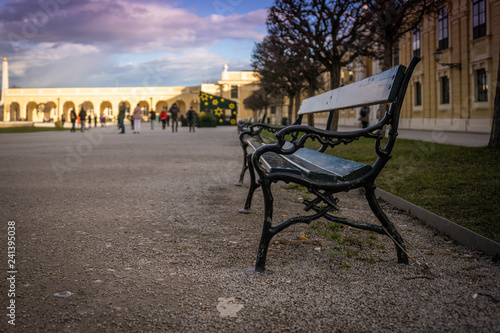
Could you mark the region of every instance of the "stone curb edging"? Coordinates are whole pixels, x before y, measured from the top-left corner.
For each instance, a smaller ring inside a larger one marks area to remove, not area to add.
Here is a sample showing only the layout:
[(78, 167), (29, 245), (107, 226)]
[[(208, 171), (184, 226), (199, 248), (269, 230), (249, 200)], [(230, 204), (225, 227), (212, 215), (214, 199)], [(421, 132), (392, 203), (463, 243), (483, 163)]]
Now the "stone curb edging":
[(405, 211), (412, 216), (416, 217), (423, 223), (431, 226), (438, 230), (438, 231), (447, 233), (451, 238), (463, 245), (475, 248), (485, 253), (486, 254), (497, 258), (500, 257), (500, 244), (463, 227), (455, 223), (426, 210), (409, 202), (383, 190), (376, 188), (376, 196), (397, 208)]

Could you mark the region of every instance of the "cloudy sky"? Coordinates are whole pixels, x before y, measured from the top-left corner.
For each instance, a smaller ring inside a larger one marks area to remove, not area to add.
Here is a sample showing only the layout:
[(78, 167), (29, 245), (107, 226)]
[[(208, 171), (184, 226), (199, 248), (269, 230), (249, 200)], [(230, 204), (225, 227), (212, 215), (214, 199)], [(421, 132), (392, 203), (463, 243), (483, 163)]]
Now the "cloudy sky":
[(174, 86), (197, 85), (220, 77), (224, 64), (228, 64), (230, 70), (250, 70), (250, 55), (255, 43), (261, 41), (266, 32), (265, 25), (267, 10), (272, 4), (271, 0), (38, 0), (0, 0), (0, 57), (8, 57), (10, 86), (28, 87), (89, 87), (130, 86)]

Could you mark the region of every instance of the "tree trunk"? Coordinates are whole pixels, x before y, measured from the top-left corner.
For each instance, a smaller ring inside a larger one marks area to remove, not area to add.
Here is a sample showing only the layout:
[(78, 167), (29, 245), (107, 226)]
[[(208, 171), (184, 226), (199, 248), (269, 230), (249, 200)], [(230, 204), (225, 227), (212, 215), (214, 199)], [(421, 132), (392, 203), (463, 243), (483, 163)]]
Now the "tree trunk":
[[(495, 149), (500, 149), (500, 64), (497, 70), (497, 80), (495, 96), (494, 103), (494, 110), (492, 122), (492, 128), (489, 141), (488, 146)], [(500, 54), (499, 57), (500, 60)]]
[[(334, 64), (332, 64), (332, 69), (330, 72), (330, 88), (333, 89), (338, 88), (340, 84), (340, 65)], [(339, 112), (335, 111), (330, 124), (330, 130), (335, 131), (339, 130), (338, 129), (339, 117)]]
[(288, 97), (289, 97), (288, 114), (288, 118), (286, 124), (286, 125), (291, 124), (291, 120), (293, 117), (293, 110), (295, 94), (291, 93), (290, 93)]
[[(308, 93), (308, 97), (312, 97), (314, 96), (315, 90), (312, 82), (309, 82)], [(314, 126), (314, 114), (308, 114), (307, 117), (307, 122), (308, 126)]]
[[(293, 118), (294, 122), (297, 117), (299, 108), (300, 108), (301, 102), (301, 88), (298, 88), (297, 92), (295, 96), (295, 110), (292, 120)], [(289, 122), (292, 123), (292, 121)]]

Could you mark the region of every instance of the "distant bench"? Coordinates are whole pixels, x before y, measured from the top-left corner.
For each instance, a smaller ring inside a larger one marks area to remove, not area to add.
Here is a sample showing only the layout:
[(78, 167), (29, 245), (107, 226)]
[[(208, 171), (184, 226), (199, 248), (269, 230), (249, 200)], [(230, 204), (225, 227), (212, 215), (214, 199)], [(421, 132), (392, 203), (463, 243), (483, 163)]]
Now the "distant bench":
[(249, 164), (248, 159), (251, 155), (249, 153), (253, 153), (256, 149), (265, 144), (265, 141), (261, 135), (262, 131), (266, 130), (271, 133), (276, 133), (280, 130), (284, 128), (284, 126), (274, 126), (264, 123), (265, 114), (262, 121), (253, 123), (247, 123), (244, 128), (243, 126), (239, 135), (240, 144), (242, 148), (243, 152), (243, 162), (238, 185), (241, 185), (243, 182), (245, 173), (248, 169)]
[[(382, 210), (375, 196), (375, 180), (390, 158), (396, 139), (401, 108), (410, 78), (415, 67), (420, 59), (413, 56), (408, 67), (400, 65), (384, 72), (305, 100), (301, 104), (296, 122), (291, 125), (283, 127), (275, 127), (263, 124), (251, 124), (248, 130), (240, 135), (244, 149), (244, 164), (240, 177), (240, 183), (246, 170), (249, 169), (251, 179), (245, 207), (240, 212), (250, 211), (253, 194), (258, 187), (262, 187), (265, 207), (264, 224), (257, 255), (254, 273), (263, 274), (266, 270), (265, 266), (268, 247), (271, 240), (274, 236), (288, 227), (300, 223), (309, 223), (322, 217), (328, 220), (390, 236), (396, 247), (398, 262), (408, 264), (408, 258), (403, 240), (396, 228)], [(293, 217), (273, 226), (273, 200), (271, 184), (280, 181), (304, 186), (315, 198), (303, 201), (307, 215)], [(339, 110), (390, 103), (389, 109), (378, 123), (367, 128), (344, 132), (331, 131), (329, 127), (334, 113)], [(382, 225), (356, 221), (335, 216), (333, 212), (338, 211), (338, 199), (333, 196), (335, 193), (349, 191), (358, 188), (364, 188), (369, 206)], [(374, 140), (374, 147), (377, 157), (373, 165), (365, 164), (336, 157), (325, 153), (328, 148), (333, 148), (340, 144), (349, 144), (363, 137)], [(309, 126), (301, 125), (302, 116), (325, 111), (330, 111), (326, 130)], [(259, 138), (263, 128), (275, 134), (277, 141), (271, 144), (266, 144)], [(387, 143), (381, 147), (382, 136), (381, 131), (385, 125), (390, 127)], [(316, 150), (306, 148), (305, 144), (310, 141), (320, 142), (320, 148)], [(256, 150), (251, 153), (245, 154), (248, 147)]]
[(266, 115), (267, 117), (267, 112), (264, 112), (263, 116), (255, 122), (253, 122), (252, 117), (248, 118), (249, 119), (244, 119), (237, 122), (237, 129), (238, 133), (240, 133), (248, 130), (249, 126), (255, 123), (265, 123)]

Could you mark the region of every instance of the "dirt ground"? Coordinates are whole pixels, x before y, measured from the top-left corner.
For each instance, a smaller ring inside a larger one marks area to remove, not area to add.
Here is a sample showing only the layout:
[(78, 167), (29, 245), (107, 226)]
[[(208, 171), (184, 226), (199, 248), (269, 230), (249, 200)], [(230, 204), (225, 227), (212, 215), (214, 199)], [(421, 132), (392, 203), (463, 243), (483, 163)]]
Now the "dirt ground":
[[(241, 166), (242, 154), (234, 127), (221, 127), (189, 133), (182, 127), (178, 133), (148, 128), (144, 123), (142, 133), (119, 135), (116, 127), (96, 128), (84, 133), (56, 132), (0, 135), (0, 235), (4, 266), (0, 298), (3, 311), (0, 330), (7, 332), (351, 332), (500, 332), (500, 268), (490, 257), (454, 243), (418, 221), (385, 204), (384, 208), (406, 240), (412, 258), (409, 265), (397, 264), (394, 246), (388, 237), (346, 227), (334, 229), (325, 221), (295, 226), (277, 236), (281, 241), (270, 246), (267, 264), (274, 274), (263, 276), (246, 275), (246, 271), (253, 267), (263, 219), (262, 193), (256, 191), (252, 215), (237, 214), (244, 203), (249, 179), (240, 187), (235, 186)], [(275, 221), (301, 213), (303, 192), (275, 184)], [(354, 191), (340, 196), (341, 215), (374, 222), (361, 193)], [(15, 225), (15, 267), (8, 269), (7, 238)], [(7, 308), (13, 299), (15, 303), (15, 327)], [(8, 295), (13, 286), (16, 296)]]

